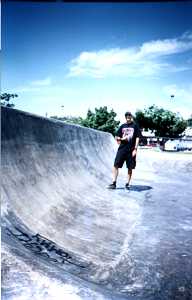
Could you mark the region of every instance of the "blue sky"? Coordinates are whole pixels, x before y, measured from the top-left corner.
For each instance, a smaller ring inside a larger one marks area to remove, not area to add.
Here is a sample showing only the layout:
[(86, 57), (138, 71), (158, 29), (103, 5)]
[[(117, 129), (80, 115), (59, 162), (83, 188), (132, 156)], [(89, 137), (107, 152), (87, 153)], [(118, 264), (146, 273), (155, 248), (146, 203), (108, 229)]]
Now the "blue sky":
[(180, 113), (184, 118), (188, 118), (192, 113), (192, 2), (142, 3), (65, 3), (61, 2), (39, 3), (8, 2), (3, 4), (2, 11), (2, 52), (3, 56), (2, 85), (2, 92), (16, 93), (20, 96), (16, 100), (16, 108), (26, 111), (45, 116), (57, 115), (86, 116), (87, 110), (106, 105), (110, 109), (114, 109), (117, 114), (117, 119), (124, 121), (124, 111), (130, 110), (134, 113), (138, 109), (143, 109), (153, 104)]

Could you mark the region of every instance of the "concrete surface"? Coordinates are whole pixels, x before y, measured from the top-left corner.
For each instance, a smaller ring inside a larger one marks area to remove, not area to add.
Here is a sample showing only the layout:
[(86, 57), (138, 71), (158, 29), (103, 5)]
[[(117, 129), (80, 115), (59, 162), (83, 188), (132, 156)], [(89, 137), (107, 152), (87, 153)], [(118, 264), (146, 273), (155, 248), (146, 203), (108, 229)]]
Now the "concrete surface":
[(126, 179), (126, 168), (121, 170), (116, 191), (110, 191), (105, 188), (111, 181), (111, 171), (117, 146), (113, 138), (110, 134), (40, 117), (13, 109), (2, 108), (2, 146), (1, 150), (2, 186), (2, 299), (11, 300), (65, 300), (93, 299), (166, 300), (192, 300), (192, 162), (190, 154), (158, 152), (151, 150), (139, 149), (137, 157), (137, 167), (133, 175), (131, 191), (124, 190)]

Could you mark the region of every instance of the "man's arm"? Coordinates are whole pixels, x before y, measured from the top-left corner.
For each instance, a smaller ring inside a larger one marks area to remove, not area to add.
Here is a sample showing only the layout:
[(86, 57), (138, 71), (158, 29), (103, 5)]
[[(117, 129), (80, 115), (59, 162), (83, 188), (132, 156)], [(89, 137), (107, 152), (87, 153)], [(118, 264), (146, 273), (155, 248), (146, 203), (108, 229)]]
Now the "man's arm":
[(121, 128), (122, 128), (122, 124), (118, 129), (115, 134), (115, 140), (116, 140), (118, 144), (120, 144), (122, 135)]
[(139, 145), (139, 137), (136, 137), (135, 147), (134, 148), (132, 152), (132, 155), (133, 157), (136, 156), (137, 152), (137, 149)]
[(120, 136), (115, 136), (115, 140), (117, 141), (122, 139), (121, 138)]
[(119, 145), (121, 142), (121, 137), (117, 136), (115, 136), (115, 139)]
[(139, 145), (139, 137), (137, 137), (136, 140), (134, 150), (138, 150), (137, 149)]
[(140, 129), (136, 124), (136, 138), (135, 143), (134, 150), (137, 150), (138, 149), (140, 137), (142, 136)]

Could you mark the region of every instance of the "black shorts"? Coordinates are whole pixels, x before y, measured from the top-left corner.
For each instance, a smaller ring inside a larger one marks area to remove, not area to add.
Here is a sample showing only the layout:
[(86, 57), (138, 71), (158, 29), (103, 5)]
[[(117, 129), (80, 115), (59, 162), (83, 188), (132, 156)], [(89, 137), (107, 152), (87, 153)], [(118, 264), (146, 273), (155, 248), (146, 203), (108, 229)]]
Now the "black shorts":
[(126, 165), (128, 169), (135, 169), (136, 165), (136, 156), (132, 157), (132, 151), (127, 152), (123, 151), (120, 148), (117, 152), (114, 163), (114, 166), (118, 168), (122, 168), (123, 165), (126, 160)]

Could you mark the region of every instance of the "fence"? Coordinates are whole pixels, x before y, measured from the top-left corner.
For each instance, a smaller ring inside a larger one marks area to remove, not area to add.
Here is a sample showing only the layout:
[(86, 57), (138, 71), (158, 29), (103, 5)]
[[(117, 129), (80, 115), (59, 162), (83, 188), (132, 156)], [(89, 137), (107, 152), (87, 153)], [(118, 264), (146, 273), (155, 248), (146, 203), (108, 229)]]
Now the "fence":
[(192, 137), (182, 137), (178, 138), (162, 137), (157, 137), (145, 136), (140, 138), (140, 142), (139, 145), (142, 146), (149, 148), (154, 147), (158, 147), (162, 150), (167, 151), (192, 151)]

